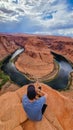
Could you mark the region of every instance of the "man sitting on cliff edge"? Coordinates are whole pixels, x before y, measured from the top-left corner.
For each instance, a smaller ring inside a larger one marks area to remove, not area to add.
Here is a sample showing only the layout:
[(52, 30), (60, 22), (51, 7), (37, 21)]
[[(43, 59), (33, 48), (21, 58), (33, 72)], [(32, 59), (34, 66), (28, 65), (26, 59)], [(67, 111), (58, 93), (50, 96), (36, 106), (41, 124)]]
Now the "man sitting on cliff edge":
[[(27, 115), (27, 116), (30, 120), (37, 121), (38, 121), (42, 120), (42, 117), (44, 113), (47, 106), (48, 105), (44, 103), (46, 103), (46, 100), (48, 96), (48, 94), (39, 89), (35, 89), (35, 86), (31, 84), (27, 87), (27, 94), (23, 96), (22, 101), (23, 107)], [(38, 96), (36, 95), (43, 95), (38, 98), (35, 98)]]

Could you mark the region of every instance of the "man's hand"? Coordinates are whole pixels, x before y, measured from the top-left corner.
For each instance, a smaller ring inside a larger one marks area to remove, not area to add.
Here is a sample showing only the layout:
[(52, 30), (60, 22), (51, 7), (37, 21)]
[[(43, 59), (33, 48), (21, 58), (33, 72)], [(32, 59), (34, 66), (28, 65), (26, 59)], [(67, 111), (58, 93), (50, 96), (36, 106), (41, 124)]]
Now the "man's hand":
[(45, 96), (47, 100), (48, 94), (47, 93), (38, 88), (36, 89), (37, 95), (41, 96)]

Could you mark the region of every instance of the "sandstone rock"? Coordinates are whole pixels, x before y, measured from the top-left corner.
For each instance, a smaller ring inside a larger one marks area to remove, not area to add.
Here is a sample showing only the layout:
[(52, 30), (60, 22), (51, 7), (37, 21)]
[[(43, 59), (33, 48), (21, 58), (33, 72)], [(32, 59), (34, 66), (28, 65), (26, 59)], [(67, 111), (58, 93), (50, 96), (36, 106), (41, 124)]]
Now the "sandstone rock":
[(14, 130), (23, 130), (23, 129), (19, 124), (19, 126), (13, 129)]
[(64, 96), (55, 90), (46, 85), (41, 83), (37, 84), (36, 82), (35, 85), (37, 88), (39, 84), (42, 86), (42, 90), (48, 93), (48, 98), (47, 102), (48, 106), (45, 112), (42, 120), (38, 122), (35, 122), (28, 120), (26, 114), (23, 109), (22, 102), (21, 103), (23, 95), (27, 92), (27, 85), (19, 89), (14, 92), (9, 92), (0, 96), (0, 130), (32, 130), (50, 130), (72, 130), (73, 128), (73, 100), (69, 98)]
[[(29, 74), (30, 75), (32, 76), (30, 77), (38, 78), (36, 77), (40, 78), (46, 75), (51, 73), (53, 71), (54, 67), (53, 61), (53, 57), (50, 53), (50, 50), (46, 48), (45, 49), (45, 54), (43, 49), (43, 51), (41, 51), (41, 48), (39, 52), (35, 50), (37, 49), (36, 48), (34, 49), (30, 47), (30, 49), (28, 52), (28, 54), (24, 52), (24, 53), (21, 54), (15, 63), (17, 69), (22, 72), (25, 73)], [(32, 52), (37, 54), (37, 58), (34, 58), (30, 56), (30, 51), (31, 50), (32, 50), (34, 51)]]
[(23, 109), (20, 99), (16, 93), (14, 92), (9, 92), (5, 94), (0, 97), (0, 130), (11, 130), (18, 126), (18, 125), (27, 119), (27, 117)]
[(43, 47), (44, 52), (46, 52), (44, 48), (45, 46), (46, 45), (49, 49), (58, 53), (61, 54), (66, 57), (72, 61), (73, 61), (73, 38), (68, 37), (54, 36), (46, 36), (36, 35), (38, 36), (33, 35), (19, 34), (15, 35), (14, 33), (14, 35), (0, 34), (0, 60), (4, 59), (2, 58), (14, 51), (20, 46), (25, 47), (26, 44), (29, 44), (27, 45), (31, 47), (29, 48), (33, 47), (32, 50), (34, 50), (34, 45), (39, 51), (43, 51), (42, 50)]
[[(73, 119), (73, 100), (72, 100), (69, 98), (62, 95), (58, 92), (54, 90), (49, 87), (46, 86), (48, 85), (40, 84), (42, 86), (42, 90), (48, 93), (48, 98), (47, 102), (48, 106), (45, 113), (42, 121), (38, 123), (39, 122), (35, 123), (31, 122), (33, 121), (28, 121), (25, 123), (24, 121), (24, 130), (30, 130), (30, 125), (31, 127), (31, 129), (34, 130), (44, 130), (45, 128), (47, 129), (46, 127), (48, 127), (48, 129), (56, 130), (72, 130), (73, 128), (73, 123), (72, 125)], [(21, 98), (22, 98), (21, 93), (22, 91), (23, 93), (24, 88), (20, 89), (22, 90), (17, 90)], [(37, 87), (37, 84), (34, 85)], [(28, 125), (29, 123), (29, 127)]]
[[(19, 89), (15, 92), (8, 92), (7, 91), (9, 91), (9, 88), (6, 88), (5, 92), (6, 91), (7, 93), (1, 96), (0, 97), (0, 130), (31, 130), (46, 130), (73, 130), (73, 92), (71, 92), (71, 97), (69, 90), (66, 94), (65, 92), (61, 93), (56, 91), (52, 89), (46, 85), (42, 84), (39, 85), (41, 85), (43, 90), (48, 93), (48, 98), (47, 102), (48, 106), (44, 115), (42, 121), (38, 122), (33, 122), (27, 119), (26, 113), (24, 111), (22, 105), (22, 97), (27, 91), (27, 85)], [(73, 62), (73, 38), (60, 37), (52, 36), (44, 36), (24, 35), (18, 34), (20, 35), (14, 35), (0, 34), (0, 60), (1, 60), (8, 55), (15, 51), (15, 50), (21, 46), (26, 48), (26, 49), (25, 53), (21, 54), (16, 63), (16, 67), (23, 72), (28, 73), (26, 72), (30, 72), (31, 75), (33, 75), (32, 69), (35, 69), (34, 74), (37, 79), (38, 75), (40, 77), (45, 74), (50, 73), (53, 69), (54, 65), (53, 62), (53, 58), (51, 54), (50, 53), (51, 50), (57, 53), (61, 54), (67, 58), (70, 59), (71, 62)], [(71, 90), (73, 90), (73, 79), (71, 82)], [(13, 91), (13, 84), (10, 89)], [(42, 71), (37, 71), (37, 68)], [(2, 94), (4, 91), (4, 89), (2, 89)], [(37, 83), (36, 85), (35, 83), (36, 87), (38, 87)], [(22, 57), (25, 56), (25, 59)], [(44, 72), (43, 69), (43, 65), (44, 67)], [(48, 68), (48, 64), (49, 62), (49, 66)], [(24, 67), (25, 64), (25, 69)], [(39, 64), (39, 69), (38, 67)], [(30, 59), (30, 63), (29, 61)], [(25, 62), (26, 60), (26, 64)], [(64, 97), (63, 95), (64, 93)]]
[(42, 121), (37, 122), (33, 122), (29, 120), (26, 122), (24, 122), (22, 126), (23, 126), (23, 130), (31, 130), (29, 129), (34, 130), (57, 130), (44, 116), (42, 120)]
[(62, 95), (58, 92), (54, 90), (52, 90), (52, 89), (48, 87), (48, 89), (45, 85), (45, 88), (43, 84), (42, 86), (42, 89), (48, 93), (48, 98), (47, 102), (48, 106), (46, 111), (45, 114), (46, 117), (53, 125), (54, 126), (58, 129), (70, 130), (73, 129), (73, 123), (72, 125), (73, 119), (73, 100), (71, 100), (68, 98)]
[(0, 35), (0, 60), (1, 60), (7, 56), (9, 54), (10, 54), (15, 51), (18, 47), (14, 41), (15, 40), (10, 40), (13, 38), (7, 39), (10, 37), (6, 35)]
[(9, 91), (11, 91), (11, 92), (16, 90), (20, 88), (15, 84), (9, 82), (5, 82), (7, 83), (3, 85), (1, 89), (0, 94), (1, 95)]

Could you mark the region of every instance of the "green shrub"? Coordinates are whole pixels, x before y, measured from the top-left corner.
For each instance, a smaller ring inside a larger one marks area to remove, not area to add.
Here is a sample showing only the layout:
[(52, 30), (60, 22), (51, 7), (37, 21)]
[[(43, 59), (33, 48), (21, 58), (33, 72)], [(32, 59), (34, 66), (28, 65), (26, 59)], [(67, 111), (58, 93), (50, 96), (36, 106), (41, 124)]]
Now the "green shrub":
[(6, 82), (10, 80), (9, 76), (4, 73), (4, 72), (0, 70), (0, 79), (2, 79), (2, 81), (0, 83), (0, 88), (2, 88), (2, 87)]

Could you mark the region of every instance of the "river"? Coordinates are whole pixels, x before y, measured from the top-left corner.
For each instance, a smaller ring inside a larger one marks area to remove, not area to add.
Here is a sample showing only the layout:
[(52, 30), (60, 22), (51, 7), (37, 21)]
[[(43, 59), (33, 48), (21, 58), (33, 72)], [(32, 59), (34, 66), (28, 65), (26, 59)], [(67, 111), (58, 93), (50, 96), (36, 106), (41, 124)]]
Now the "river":
[(45, 83), (53, 88), (57, 90), (62, 90), (67, 88), (68, 86), (69, 88), (68, 84), (69, 80), (69, 76), (70, 72), (72, 72), (73, 71), (73, 67), (72, 66), (66, 58), (61, 55), (57, 54), (53, 52), (52, 51), (52, 56), (53, 54), (54, 58), (59, 66), (59, 70), (57, 76), (53, 79), (50, 81), (45, 82), (47, 81), (43, 82)]
[(18, 57), (18, 55), (22, 53), (24, 50), (24, 48), (19, 48), (21, 49), (16, 50), (14, 53), (10, 55), (5, 59), (1, 68), (8, 76), (9, 74), (9, 76), (12, 81), (20, 86), (26, 85), (27, 84), (31, 82), (31, 81), (27, 79), (25, 75), (23, 74), (18, 70), (17, 69), (12, 61), (14, 58)]
[[(69, 79), (69, 75), (71, 71), (73, 71), (72, 65), (70, 64), (66, 58), (62, 56), (52, 52), (52, 53), (54, 57), (54, 58), (59, 66), (59, 70), (57, 76), (53, 79), (50, 81), (44, 81), (45, 84), (47, 84), (53, 88), (57, 90), (61, 89), (61, 90), (67, 87)], [(24, 52), (24, 48), (21, 48), (17, 50), (12, 54), (5, 59), (1, 68), (5, 73), (9, 75), (12, 81), (13, 81), (20, 86), (21, 86), (31, 83), (32, 81), (30, 80), (23, 74), (18, 70), (16, 68), (13, 62), (11, 61), (13, 60), (17, 57), (22, 53)]]

